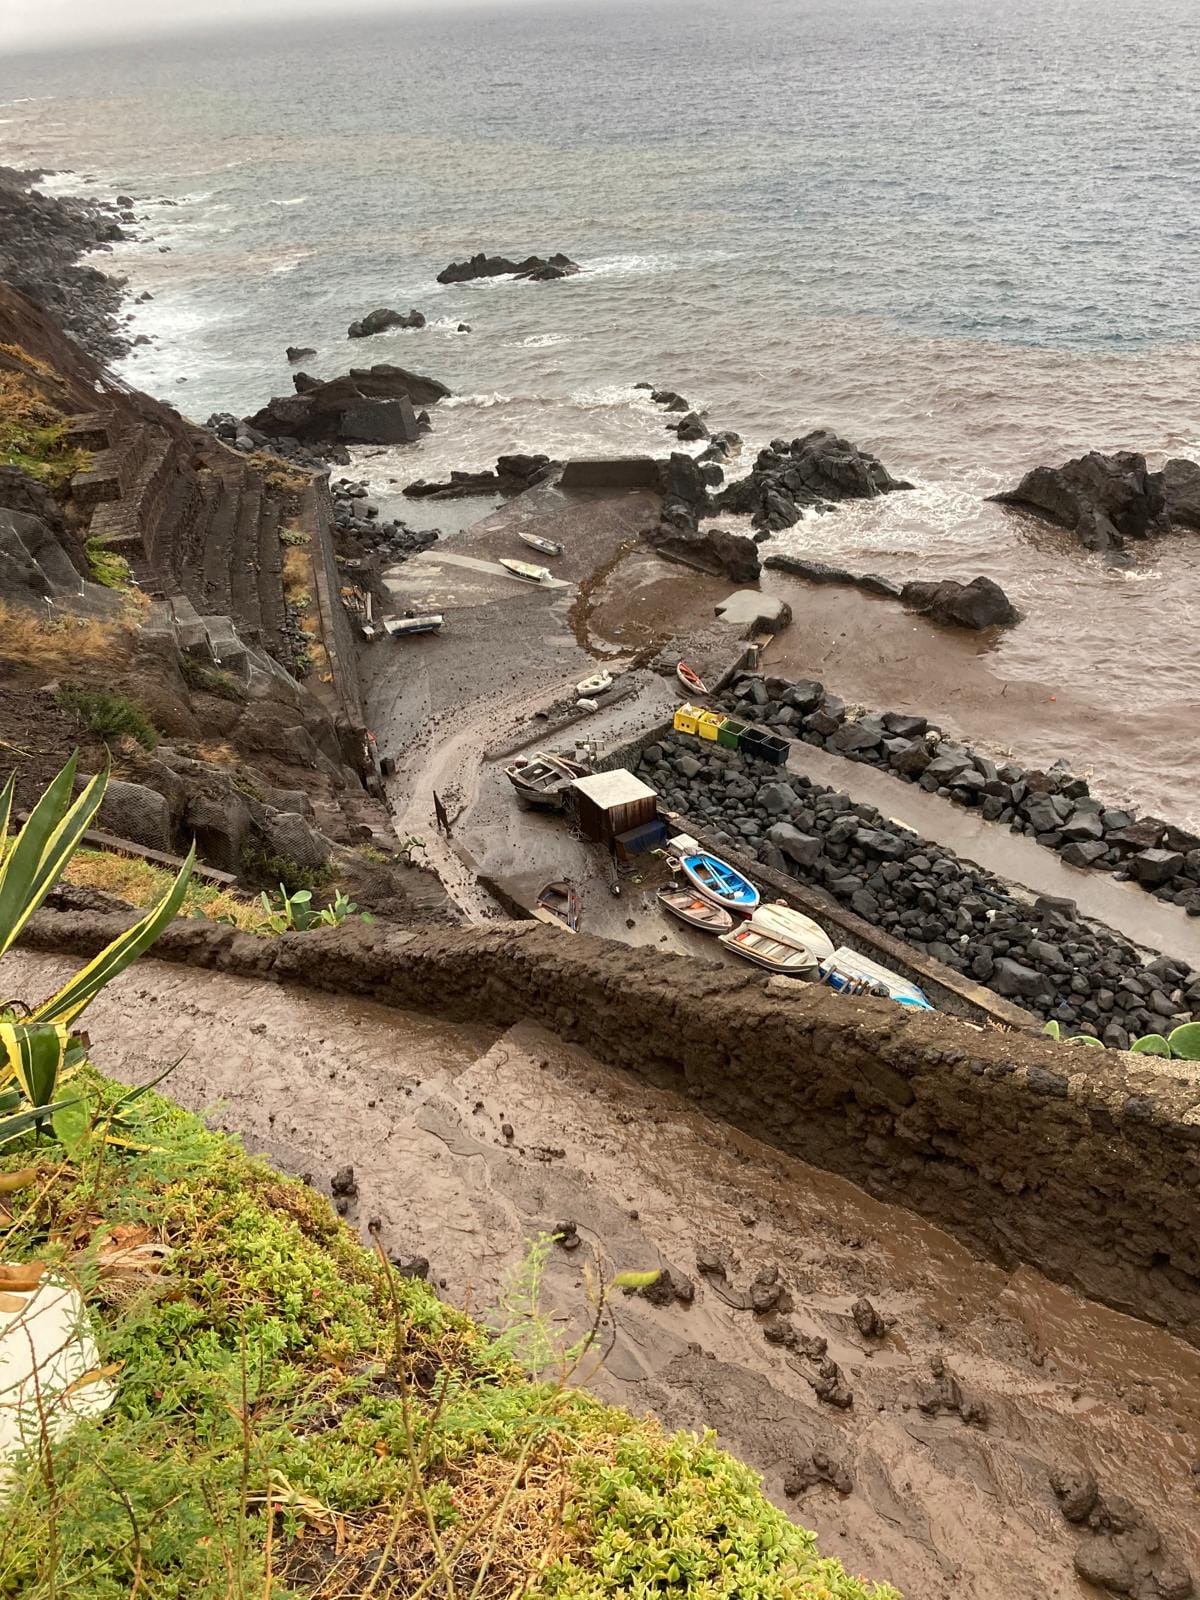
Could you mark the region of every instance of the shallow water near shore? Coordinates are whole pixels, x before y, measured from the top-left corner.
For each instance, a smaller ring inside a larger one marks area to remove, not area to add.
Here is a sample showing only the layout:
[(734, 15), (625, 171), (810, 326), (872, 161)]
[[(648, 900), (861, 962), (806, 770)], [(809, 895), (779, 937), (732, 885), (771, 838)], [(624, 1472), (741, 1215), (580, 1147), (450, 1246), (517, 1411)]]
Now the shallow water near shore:
[[(490, 464), (505, 449), (565, 454), (664, 451), (673, 441), (637, 381), (667, 384), (757, 445), (828, 425), (874, 451), (918, 489), (799, 525), (775, 544), (892, 575), (994, 576), (1027, 614), (990, 658), (1000, 680), (1045, 685), (1083, 708), (1065, 754), (1095, 773), (1097, 791), (1200, 822), (1195, 776), (1200, 706), (1200, 535), (1180, 533), (1139, 553), (1135, 572), (1113, 573), (1059, 532), (983, 501), (1030, 466), (1091, 448), (1200, 455), (1194, 374), (1200, 349), (1200, 229), (1188, 200), (1197, 169), (1190, 98), (1200, 41), (1187, 0), (1146, 0), (1132, 29), (1121, 1), (870, 3), (847, 12), (832, 1), (581, 3), (328, 24), (0, 62), (0, 160), (75, 169), (55, 184), (135, 194), (150, 242), (121, 245), (100, 261), (153, 293), (131, 326), (155, 338), (123, 364), (123, 375), (201, 419), (214, 409), (250, 410), (291, 386), (284, 345), (316, 345), (318, 375), (384, 359), (438, 375), (456, 392), (420, 448), (371, 456), (366, 468), (380, 484)], [(476, 249), (570, 252), (586, 271), (559, 284), (436, 285), (441, 266)], [(424, 310), (430, 327), (348, 343), (347, 324), (379, 303)]]

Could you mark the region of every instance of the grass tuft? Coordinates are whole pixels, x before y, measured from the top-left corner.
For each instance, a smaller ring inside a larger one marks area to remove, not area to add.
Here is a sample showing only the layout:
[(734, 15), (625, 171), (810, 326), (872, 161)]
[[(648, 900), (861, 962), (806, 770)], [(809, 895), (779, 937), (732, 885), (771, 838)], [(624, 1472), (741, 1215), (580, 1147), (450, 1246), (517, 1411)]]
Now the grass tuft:
[(188, 655), (181, 656), (181, 668), (184, 679), (190, 689), (209, 694), (237, 703), (244, 703), (247, 698), (246, 692), (232, 675), (226, 671), (205, 664)]
[(133, 631), (120, 623), (81, 619), (64, 613), (54, 616), (7, 605), (0, 601), (0, 659), (55, 674), (82, 664), (103, 664), (111, 670), (125, 666), (131, 654)]
[[(127, 857), (111, 851), (80, 848), (64, 870), (63, 881), (74, 886), (91, 888), (114, 896), (135, 908), (150, 909), (164, 897), (174, 880), (174, 872), (135, 857)], [(198, 917), (229, 924), (253, 935), (270, 933), (268, 917), (258, 900), (248, 900), (234, 892), (193, 877), (189, 883), (179, 915)]]
[(68, 444), (66, 420), (41, 395), (27, 376), (19, 372), (0, 370), (0, 464), (20, 468), (55, 492), (64, 490), (74, 474), (85, 469), (91, 461), (90, 453)]
[(127, 560), (117, 552), (111, 550), (100, 537), (91, 537), (85, 541), (85, 554), (91, 579), (102, 586), (121, 591), (130, 590), (133, 581), (131, 568)]

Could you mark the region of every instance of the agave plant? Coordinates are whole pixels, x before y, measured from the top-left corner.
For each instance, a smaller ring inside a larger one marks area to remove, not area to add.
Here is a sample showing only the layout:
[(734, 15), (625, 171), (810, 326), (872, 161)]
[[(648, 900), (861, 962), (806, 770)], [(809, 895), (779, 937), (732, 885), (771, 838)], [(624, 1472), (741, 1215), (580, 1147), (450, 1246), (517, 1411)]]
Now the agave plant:
[[(85, 1045), (73, 1026), (100, 990), (148, 948), (182, 905), (195, 856), (194, 846), (167, 895), (142, 919), (118, 937), (55, 994), (32, 1008), (0, 1004), (0, 1145), (46, 1121), (78, 1100), (69, 1093), (70, 1078), (85, 1058)], [(77, 752), (47, 787), (15, 838), (9, 834), (15, 778), (11, 777), (0, 795), (0, 958), (7, 951), (53, 887), (98, 810), (108, 782), (107, 770), (89, 781), (74, 799)]]
[[(1180, 1025), (1168, 1035), (1150, 1034), (1135, 1039), (1129, 1047), (1131, 1053), (1146, 1054), (1158, 1057), (1200, 1062), (1200, 1023), (1192, 1022)], [(1081, 1034), (1064, 1037), (1058, 1021), (1048, 1021), (1042, 1030), (1045, 1035), (1055, 1040), (1071, 1045), (1105, 1048), (1101, 1040), (1091, 1035)]]

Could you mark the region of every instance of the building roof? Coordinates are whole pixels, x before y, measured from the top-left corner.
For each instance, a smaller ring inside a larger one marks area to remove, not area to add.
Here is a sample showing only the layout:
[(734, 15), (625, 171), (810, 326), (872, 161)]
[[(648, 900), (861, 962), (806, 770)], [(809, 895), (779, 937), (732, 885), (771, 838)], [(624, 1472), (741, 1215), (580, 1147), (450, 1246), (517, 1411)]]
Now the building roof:
[(599, 808), (606, 810), (646, 800), (657, 800), (657, 792), (626, 769), (616, 769), (577, 779), (572, 785), (572, 789), (583, 795)]

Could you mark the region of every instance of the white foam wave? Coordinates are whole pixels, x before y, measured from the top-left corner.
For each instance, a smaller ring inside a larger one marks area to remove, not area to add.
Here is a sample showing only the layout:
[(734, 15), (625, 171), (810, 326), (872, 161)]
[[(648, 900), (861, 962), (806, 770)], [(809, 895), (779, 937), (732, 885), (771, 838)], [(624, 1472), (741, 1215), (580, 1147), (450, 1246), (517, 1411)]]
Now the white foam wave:
[(573, 336), (562, 334), (541, 334), (528, 337), (520, 340), (512, 341), (510, 347), (515, 348), (546, 348), (574, 342)]
[(301, 205), (306, 203), (309, 197), (308, 195), (303, 195), (298, 197), (294, 197), (282, 200), (272, 199), (269, 203), (281, 207), (289, 207)]

